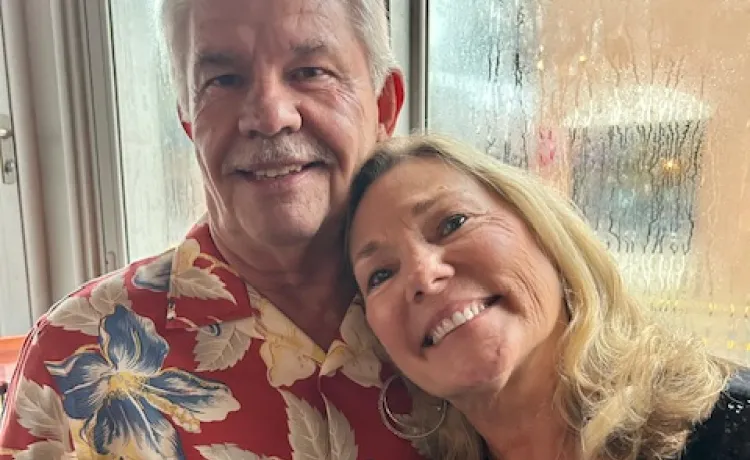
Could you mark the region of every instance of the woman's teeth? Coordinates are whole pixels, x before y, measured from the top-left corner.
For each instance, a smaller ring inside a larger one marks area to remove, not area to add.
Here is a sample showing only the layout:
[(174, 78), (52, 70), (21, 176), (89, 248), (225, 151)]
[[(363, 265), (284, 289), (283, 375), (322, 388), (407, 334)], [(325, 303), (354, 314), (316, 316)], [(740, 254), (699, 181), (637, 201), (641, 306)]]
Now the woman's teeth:
[(455, 312), (451, 317), (443, 319), (431, 332), (427, 338), (432, 339), (425, 342), (430, 342), (430, 346), (438, 344), (445, 336), (464, 324), (471, 320), (487, 308), (484, 304), (479, 303), (466, 307), (464, 310)]

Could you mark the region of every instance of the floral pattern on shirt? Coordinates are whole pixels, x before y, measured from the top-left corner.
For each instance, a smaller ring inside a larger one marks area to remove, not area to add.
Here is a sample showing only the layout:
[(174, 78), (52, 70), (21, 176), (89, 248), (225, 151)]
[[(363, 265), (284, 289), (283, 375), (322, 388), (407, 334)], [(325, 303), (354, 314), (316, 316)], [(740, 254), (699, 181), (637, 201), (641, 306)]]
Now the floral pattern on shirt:
[(102, 319), (98, 348), (83, 349), (61, 362), (47, 362), (46, 366), (63, 395), (63, 407), (70, 418), (84, 421), (82, 430), (73, 436), (82, 443), (94, 446), (97, 454), (111, 454), (110, 446), (132, 445), (135, 458), (149, 458), (164, 454), (169, 457), (179, 458), (183, 456), (181, 443), (172, 423), (178, 425), (188, 432), (200, 432), (200, 423), (224, 420), (228, 413), (239, 409), (239, 405), (225, 385), (199, 378), (179, 369), (161, 369), (170, 346), (156, 331), (152, 322), (121, 306), (116, 306), (114, 313)]
[(41, 318), (26, 339), (8, 394), (0, 434), (0, 459), (192, 459), (287, 460), (308, 459), (341, 460), (398, 458), (408, 460), (420, 458), (410, 444), (392, 435), (381, 423), (376, 403), (382, 382), (389, 375), (373, 351), (375, 340), (367, 326), (361, 304), (354, 302), (345, 315), (338, 338), (325, 352), (269, 301), (245, 282), (222, 260), (205, 223), (197, 225), (178, 247), (88, 283), (57, 304)]

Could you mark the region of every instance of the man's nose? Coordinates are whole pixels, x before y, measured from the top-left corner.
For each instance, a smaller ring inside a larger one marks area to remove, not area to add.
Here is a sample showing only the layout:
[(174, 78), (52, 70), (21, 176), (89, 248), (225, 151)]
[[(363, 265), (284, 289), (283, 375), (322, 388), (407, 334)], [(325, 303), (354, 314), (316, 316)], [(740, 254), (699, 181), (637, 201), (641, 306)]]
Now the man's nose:
[(414, 251), (410, 270), (406, 292), (407, 301), (419, 303), (427, 296), (431, 295), (438, 294), (444, 290), (448, 282), (455, 272), (453, 266), (445, 261), (442, 252), (437, 248), (421, 248)]
[(257, 80), (247, 95), (239, 121), (239, 129), (241, 133), (250, 138), (263, 137), (269, 138), (285, 132), (289, 133), (298, 131), (302, 125), (302, 120), (298, 108), (298, 101), (293, 92), (281, 79), (274, 77), (269, 77)]

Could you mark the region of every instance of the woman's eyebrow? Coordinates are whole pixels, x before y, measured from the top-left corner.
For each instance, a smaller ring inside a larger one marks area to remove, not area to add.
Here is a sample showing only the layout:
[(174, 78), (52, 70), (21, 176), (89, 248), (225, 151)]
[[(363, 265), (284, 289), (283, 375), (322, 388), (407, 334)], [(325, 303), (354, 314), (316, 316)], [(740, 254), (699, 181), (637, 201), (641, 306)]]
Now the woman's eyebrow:
[(380, 249), (380, 244), (375, 241), (370, 241), (361, 248), (355, 255), (353, 259), (353, 264), (357, 265), (356, 264), (363, 259), (370, 257)]

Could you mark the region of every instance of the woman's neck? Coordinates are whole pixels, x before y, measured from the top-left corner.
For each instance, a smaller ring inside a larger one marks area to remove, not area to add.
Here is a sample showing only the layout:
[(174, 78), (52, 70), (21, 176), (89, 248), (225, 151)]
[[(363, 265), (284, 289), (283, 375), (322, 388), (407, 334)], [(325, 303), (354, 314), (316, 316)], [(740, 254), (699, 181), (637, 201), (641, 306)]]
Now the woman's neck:
[[(559, 379), (555, 363), (557, 354), (543, 346), (528, 357), (522, 369), (517, 369), (506, 382), (497, 385), (497, 389), (489, 388), (451, 399), (451, 403), (463, 413), (483, 438), (493, 459), (508, 460), (578, 460), (580, 449), (579, 438), (565, 420), (559, 408), (554, 401)], [(539, 369), (547, 370), (540, 374)]]
[(457, 408), (463, 412), (471, 424), (483, 438), (491, 458), (498, 460), (577, 460), (578, 443), (570, 428), (552, 402), (552, 397), (540, 399), (533, 398), (513, 399), (490, 397), (474, 403), (470, 401), (453, 402)]
[(488, 426), (480, 430), (485, 441), (490, 460), (580, 460), (578, 443), (570, 429), (561, 420), (539, 417), (533, 423), (519, 420), (519, 426), (508, 427)]

